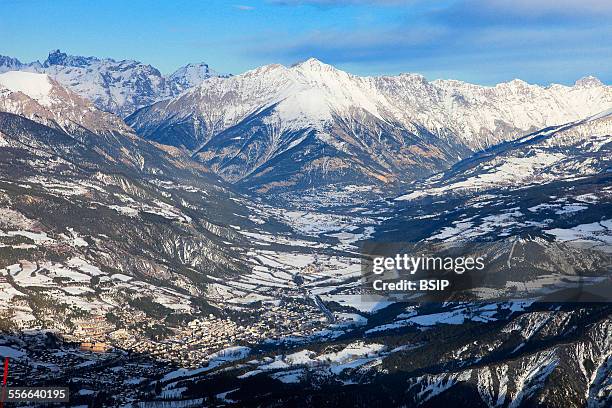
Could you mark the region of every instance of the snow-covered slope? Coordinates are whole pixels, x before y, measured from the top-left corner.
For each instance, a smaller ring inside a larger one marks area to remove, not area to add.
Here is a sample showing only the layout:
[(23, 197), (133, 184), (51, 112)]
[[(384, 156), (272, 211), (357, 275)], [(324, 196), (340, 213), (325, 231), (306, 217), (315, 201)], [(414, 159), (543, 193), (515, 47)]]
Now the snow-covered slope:
[[(178, 157), (170, 157), (161, 149), (137, 136), (121, 119), (110, 113), (99, 110), (88, 100), (65, 88), (46, 74), (16, 71), (0, 74), (0, 146), (11, 147), (4, 154), (9, 155), (8, 164), (16, 173), (22, 166), (17, 163), (26, 162), (25, 156), (46, 157), (62, 156), (60, 160), (79, 164), (84, 167), (110, 166), (129, 171), (160, 173), (175, 171), (176, 164), (185, 158)], [(40, 164), (43, 169), (53, 165), (43, 160)], [(183, 168), (189, 168), (190, 164), (182, 164)]]
[(404, 121), (415, 121), (436, 133), (443, 134), (447, 132), (458, 135), (473, 149), (482, 149), (504, 140), (511, 140), (522, 134), (550, 126), (559, 125), (581, 119), (612, 107), (612, 87), (603, 84), (594, 77), (581, 78), (572, 87), (555, 84), (545, 87), (530, 84), (517, 79), (491, 87), (480, 86), (453, 80), (438, 80), (428, 83), (423, 77), (401, 76), (376, 78), (377, 88), (383, 90), (391, 99), (399, 101), (400, 109), (407, 114)]
[[(350, 167), (364, 178), (388, 180), (404, 175), (420, 175), (445, 166), (476, 151), (506, 140), (511, 140), (543, 127), (568, 123), (612, 107), (612, 87), (604, 85), (595, 78), (581, 79), (573, 86), (554, 85), (543, 87), (516, 80), (491, 87), (480, 86), (452, 80), (427, 81), (423, 76), (411, 74), (382, 77), (360, 77), (342, 71), (312, 58), (293, 66), (267, 65), (230, 78), (213, 78), (173, 99), (162, 101), (140, 110), (126, 119), (139, 134), (162, 143), (187, 148), (227, 179), (234, 182), (251, 179), (266, 171), (266, 186), (284, 181), (299, 185), (299, 179), (275, 179), (270, 176), (280, 171), (285, 175), (317, 169), (316, 174), (326, 178), (337, 169), (341, 169), (339, 177), (345, 178)], [(290, 163), (294, 168), (288, 169), (283, 163)], [(304, 163), (295, 169), (295, 161)]]
[(210, 68), (208, 64), (204, 63), (192, 63), (180, 68), (170, 75), (166, 77), (169, 89), (171, 95), (177, 95), (190, 88), (200, 84), (205, 80), (212, 77), (225, 77), (225, 74), (221, 74)]
[(572, 87), (554, 84), (548, 87), (528, 84), (519, 80), (487, 87), (451, 80), (438, 80), (430, 82), (420, 75), (408, 74), (384, 77), (359, 77), (342, 71), (313, 58), (290, 67), (275, 64), (265, 66), (231, 78), (210, 81), (173, 100), (161, 102), (132, 118), (136, 126), (150, 124), (152, 119), (147, 113), (162, 115), (156, 122), (161, 123), (178, 116), (175, 121), (194, 115), (201, 115), (202, 125), (211, 135), (244, 120), (247, 116), (272, 106), (285, 128), (298, 129), (308, 125), (322, 127), (336, 115), (346, 117), (357, 111), (364, 111), (379, 119), (415, 130), (420, 125), (438, 133), (451, 132), (461, 138), (473, 148), (482, 148), (512, 135), (549, 126), (562, 124), (592, 115), (612, 106), (612, 87), (604, 85), (593, 77), (582, 78)]
[(138, 109), (159, 100), (172, 97), (210, 77), (219, 75), (204, 63), (187, 65), (169, 76), (165, 76), (152, 66), (131, 60), (118, 61), (108, 58), (104, 59), (93, 57), (72, 56), (57, 50), (51, 52), (45, 62), (23, 63), (14, 58), (0, 56), (0, 72), (16, 70), (45, 73), (74, 92), (92, 101), (98, 108), (124, 117)]
[(120, 119), (113, 115), (99, 110), (89, 101), (70, 91), (51, 78), (47, 74), (16, 71), (11, 71), (0, 74), (0, 111), (16, 114), (51, 127), (65, 129), (84, 128), (96, 133), (123, 132), (128, 133), (132, 131)]
[(52, 89), (52, 84), (49, 77), (46, 75), (33, 73), (12, 71), (0, 74), (0, 85), (12, 92), (21, 92), (45, 106), (50, 106), (53, 102), (50, 97)]
[(398, 198), (398, 200), (411, 200), (427, 196), (447, 195), (451, 193), (464, 194), (468, 191), (482, 191), (498, 188), (516, 188), (584, 177), (606, 172), (612, 164), (612, 108), (586, 119), (560, 126), (548, 128), (509, 142), (503, 143), (459, 163), (448, 171), (415, 186), (415, 190)]
[[(548, 249), (540, 254), (533, 245), (524, 251), (519, 251), (520, 246), (513, 243), (511, 253), (516, 257), (521, 252), (521, 263), (532, 257), (537, 262), (523, 270), (532, 273), (544, 265), (557, 265), (548, 273), (530, 277), (529, 282), (535, 288), (542, 275), (546, 279), (565, 268), (555, 260), (570, 258), (571, 246), (608, 253), (612, 252), (611, 193), (610, 185), (612, 162), (612, 109), (587, 119), (556, 127), (547, 128), (513, 141), (502, 143), (459, 162), (446, 171), (410, 185), (401, 196), (390, 202), (388, 212), (398, 214), (376, 228), (375, 239), (386, 242), (407, 240), (406, 236), (415, 241), (456, 243), (461, 242), (498, 242), (510, 236), (544, 245)], [(609, 260), (593, 262), (586, 270), (592, 271), (609, 264)], [(517, 278), (517, 262), (509, 263), (505, 265), (513, 270), (512, 278)], [(559, 242), (570, 246), (561, 251), (554, 249)], [(588, 259), (587, 253), (574, 258), (581, 260)], [(577, 269), (577, 261), (564, 262)]]

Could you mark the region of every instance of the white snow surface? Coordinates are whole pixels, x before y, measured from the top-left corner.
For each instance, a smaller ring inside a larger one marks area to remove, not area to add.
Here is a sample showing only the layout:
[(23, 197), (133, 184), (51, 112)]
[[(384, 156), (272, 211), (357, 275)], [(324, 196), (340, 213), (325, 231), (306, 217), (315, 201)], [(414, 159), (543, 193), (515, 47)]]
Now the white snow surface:
[(8, 89), (13, 92), (21, 92), (26, 95), (35, 100), (42, 105), (47, 107), (51, 106), (53, 102), (50, 95), (53, 87), (49, 77), (45, 74), (16, 71), (11, 71), (0, 74), (0, 86)]
[[(273, 114), (266, 118), (271, 126), (280, 125), (280, 130), (294, 130), (312, 127), (324, 132), (336, 117), (352, 122), (380, 121), (416, 132), (419, 125), (444, 137), (455, 135), (472, 148), (479, 149), (544, 127), (563, 124), (590, 116), (612, 107), (612, 88), (597, 81), (580, 82), (573, 86), (553, 85), (544, 87), (517, 80), (488, 87), (452, 80), (427, 81), (422, 75), (404, 74), (398, 76), (364, 77), (353, 75), (312, 58), (290, 67), (277, 64), (266, 65), (229, 78), (212, 78), (172, 99), (157, 103), (134, 117), (135, 126), (182, 120), (193, 114), (197, 115), (205, 128), (216, 134), (265, 109), (272, 109)], [(506, 127), (519, 129), (518, 134)]]
[(45, 74), (73, 92), (90, 101), (99, 109), (125, 117), (139, 108), (170, 97), (178, 95), (185, 90), (195, 86), (210, 77), (220, 75), (204, 63), (190, 64), (179, 69), (171, 75), (162, 75), (155, 67), (133, 60), (116, 60), (108, 58), (85, 57), (68, 55), (58, 50), (53, 50), (45, 62), (23, 63), (15, 59), (6, 60), (0, 66), (0, 73), (10, 71), (22, 71), (26, 73), (38, 73)]

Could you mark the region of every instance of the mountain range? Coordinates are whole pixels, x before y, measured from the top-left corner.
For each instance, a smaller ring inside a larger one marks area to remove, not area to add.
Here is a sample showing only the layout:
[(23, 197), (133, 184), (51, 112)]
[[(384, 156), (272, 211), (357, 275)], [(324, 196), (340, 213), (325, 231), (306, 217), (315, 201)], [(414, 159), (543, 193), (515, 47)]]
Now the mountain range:
[[(610, 282), (612, 222), (612, 89), (589, 76), (570, 86), (536, 86), (517, 80), (488, 87), (447, 80), (428, 81), (415, 73), (384, 77), (358, 77), (313, 59), (292, 66), (268, 65), (236, 76), (221, 77), (200, 65), (189, 66), (168, 77), (141, 63), (65, 55), (57, 50), (43, 63), (24, 64), (13, 58), (0, 57), (0, 275), (0, 356), (11, 357), (10, 386), (69, 386), (72, 404), (119, 406), (367, 406), (608, 407), (611, 401), (612, 335), (610, 302), (591, 303), (590, 290)], [(445, 302), (403, 302), (392, 298), (370, 301), (361, 296), (361, 246), (374, 242), (407, 242), (454, 247), (468, 242), (488, 254), (498, 286), (478, 286), (472, 291), (486, 302), (468, 302), (460, 295)], [(560, 304), (545, 296), (569, 291), (576, 297)], [(109, 348), (96, 354), (84, 346), (94, 340)]]
[(451, 80), (428, 81), (420, 75), (404, 74), (398, 76), (362, 77), (349, 74), (312, 58), (293, 66), (269, 65), (228, 78), (212, 78), (178, 96), (140, 109), (125, 120), (139, 135), (154, 141), (187, 149), (192, 155), (228, 181), (260, 192), (316, 187), (332, 183), (387, 183), (410, 180), (439, 171), (477, 151), (548, 126), (559, 125), (593, 115), (612, 105), (612, 88), (591, 77), (581, 79), (573, 86), (554, 85), (543, 87), (517, 80), (488, 87)]
[(0, 57), (0, 72), (14, 69), (43, 73), (92, 103), (99, 109), (127, 117), (126, 122), (140, 136), (159, 143), (183, 149), (231, 184), (260, 193), (273, 193), (342, 184), (361, 184), (391, 186), (429, 175), (442, 170), (473, 153), (546, 127), (565, 124), (596, 114), (612, 105), (612, 89), (593, 77), (581, 78), (573, 86), (553, 85), (544, 87), (517, 80), (488, 87), (452, 80), (427, 81), (423, 76), (412, 74), (376, 77), (361, 77), (344, 72), (313, 58), (289, 67), (276, 64), (264, 66), (235, 76), (220, 75), (205, 64), (189, 64), (167, 77), (151, 66), (134, 61), (71, 56), (56, 50), (44, 61), (24, 64), (14, 58)]
[(117, 60), (106, 58), (75, 56), (69, 55), (58, 50), (50, 51), (46, 61), (24, 63), (13, 57), (0, 56), (0, 73), (15, 70), (45, 73), (64, 86), (92, 102), (99, 109), (124, 117), (132, 113), (137, 109), (151, 104), (159, 100), (173, 97), (211, 77), (223, 76), (212, 69), (205, 63), (189, 64), (166, 76), (161, 74), (159, 70), (147, 64), (132, 60)]

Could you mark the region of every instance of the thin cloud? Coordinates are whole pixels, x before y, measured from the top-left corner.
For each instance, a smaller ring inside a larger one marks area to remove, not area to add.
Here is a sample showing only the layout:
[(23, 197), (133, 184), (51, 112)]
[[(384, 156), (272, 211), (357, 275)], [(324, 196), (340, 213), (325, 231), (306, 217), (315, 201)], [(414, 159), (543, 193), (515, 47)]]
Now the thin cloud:
[(525, 15), (530, 14), (550, 15), (551, 14), (587, 14), (612, 13), (612, 3), (608, 0), (583, 0), (579, 1), (573, 0), (499, 0), (497, 1), (472, 0), (465, 2), (467, 6), (471, 3), (476, 3), (475, 6), (485, 7), (502, 11), (512, 11), (517, 14)]
[(269, 3), (288, 6), (312, 5), (317, 6), (332, 7), (354, 5), (383, 6), (390, 6), (407, 5), (415, 3), (416, 0), (269, 0)]
[[(521, 0), (505, 1), (465, 0), (442, 7), (428, 8), (418, 11), (410, 9), (410, 14), (385, 27), (358, 27), (334, 30), (329, 28), (309, 31), (297, 37), (277, 36), (275, 41), (259, 42), (257, 47), (251, 47), (247, 53), (289, 63), (313, 56), (332, 64), (356, 68), (373, 66), (396, 67), (398, 71), (429, 72), (458, 72), (461, 80), (479, 78), (489, 83), (518, 77), (539, 83), (566, 82), (592, 72), (610, 81), (608, 64), (612, 58), (612, 47), (605, 39), (612, 37), (612, 26), (600, 22), (612, 6), (593, 0), (585, 0), (585, 9), (573, 13), (549, 0)], [(557, 0), (562, 4), (570, 4), (563, 0)]]
[(427, 27), (429, 28), (408, 29), (349, 31), (314, 31), (296, 39), (274, 43), (266, 43), (255, 51), (272, 57), (279, 56), (297, 60), (315, 55), (329, 62), (338, 63), (362, 61), (377, 61), (396, 59), (408, 51), (420, 50), (425, 53), (433, 45), (443, 40), (446, 36), (445, 30), (437, 27)]
[(233, 7), (239, 10), (244, 11), (250, 11), (255, 10), (255, 7), (247, 5), (234, 5)]
[(452, 26), (469, 26), (473, 27), (488, 26), (524, 26), (528, 25), (551, 26), (562, 24), (587, 24), (608, 20), (612, 15), (612, 2), (608, 0), (583, 0), (579, 2), (572, 0), (500, 0), (496, 1), (482, 0), (463, 0), (446, 7), (440, 7), (428, 15), (434, 22)]

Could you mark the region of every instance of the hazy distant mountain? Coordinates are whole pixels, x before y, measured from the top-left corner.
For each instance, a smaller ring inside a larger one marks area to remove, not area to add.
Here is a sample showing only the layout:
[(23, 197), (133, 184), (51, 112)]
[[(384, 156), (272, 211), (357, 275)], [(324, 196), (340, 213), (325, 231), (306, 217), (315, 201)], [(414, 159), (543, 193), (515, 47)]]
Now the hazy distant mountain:
[(177, 95), (190, 88), (200, 84), (205, 80), (212, 77), (226, 77), (226, 74), (221, 74), (210, 68), (208, 64), (204, 63), (192, 63), (180, 68), (170, 75), (166, 77), (166, 80), (170, 89), (170, 93), (173, 95)]
[(440, 170), (473, 152), (547, 126), (563, 124), (592, 115), (612, 106), (612, 88), (591, 77), (580, 80), (573, 86), (554, 85), (543, 87), (516, 80), (491, 87), (480, 86), (452, 80), (428, 81), (420, 75), (404, 74), (398, 76), (366, 77), (355, 76), (313, 59), (291, 66), (269, 65), (229, 78), (213, 78), (175, 98), (157, 103), (136, 112), (125, 120), (142, 136), (161, 143), (185, 148), (227, 180), (265, 192), (278, 187), (303, 187), (341, 181), (388, 181), (425, 175)]
[(220, 75), (204, 63), (188, 65), (165, 77), (155, 67), (132, 60), (117, 61), (109, 58), (74, 56), (56, 50), (51, 52), (44, 62), (23, 63), (14, 58), (0, 56), (0, 73), (13, 70), (31, 71), (45, 73), (71, 90), (93, 102), (98, 108), (124, 117), (138, 109), (162, 99), (173, 97), (190, 87), (197, 85), (207, 78)]

